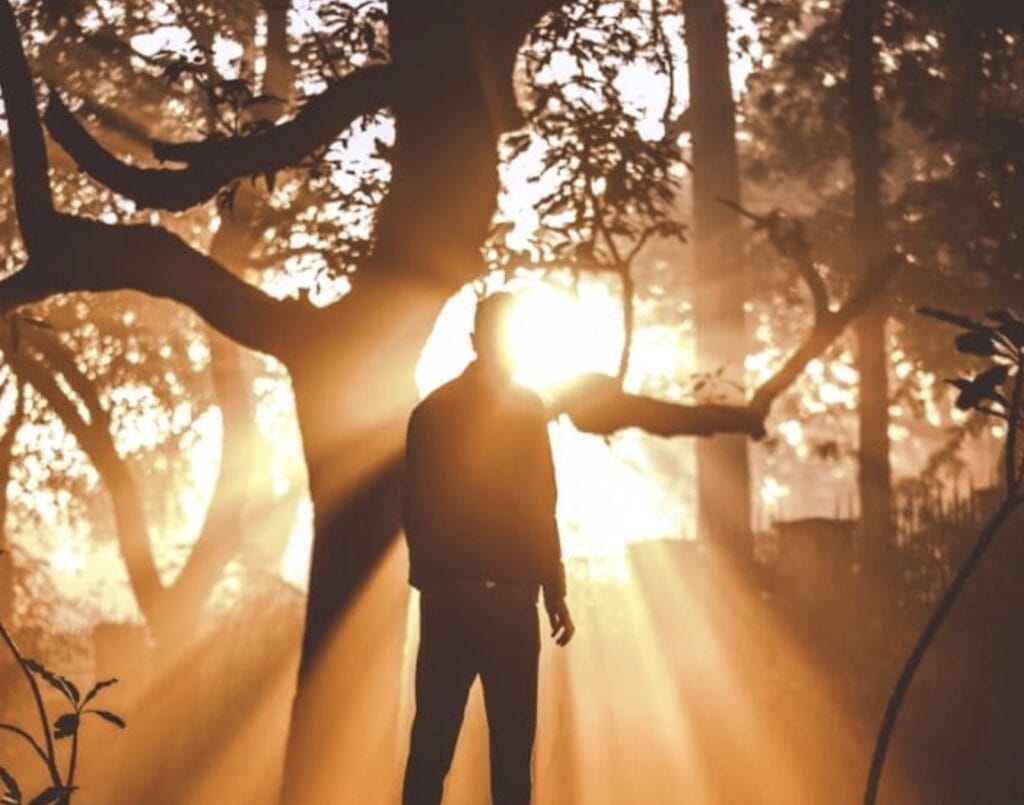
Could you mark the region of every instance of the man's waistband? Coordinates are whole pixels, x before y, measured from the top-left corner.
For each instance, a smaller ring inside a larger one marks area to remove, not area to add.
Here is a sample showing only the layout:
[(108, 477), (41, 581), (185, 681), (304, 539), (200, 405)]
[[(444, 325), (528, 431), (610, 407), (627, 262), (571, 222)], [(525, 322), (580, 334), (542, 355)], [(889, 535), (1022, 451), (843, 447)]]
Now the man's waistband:
[(536, 599), (540, 589), (539, 583), (507, 576), (488, 575), (476, 577), (462, 577), (424, 582), (418, 585), (422, 592), (455, 588), (491, 589), (501, 591), (514, 591), (528, 595)]

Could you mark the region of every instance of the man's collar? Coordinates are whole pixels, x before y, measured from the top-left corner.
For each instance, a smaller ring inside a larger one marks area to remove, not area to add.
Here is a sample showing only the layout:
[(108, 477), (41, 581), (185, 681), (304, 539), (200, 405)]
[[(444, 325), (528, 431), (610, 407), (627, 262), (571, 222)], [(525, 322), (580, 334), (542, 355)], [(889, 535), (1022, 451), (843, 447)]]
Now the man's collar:
[(514, 384), (512, 380), (504, 377), (488, 368), (478, 357), (468, 365), (463, 374), (468, 379), (498, 393), (503, 393), (511, 390)]

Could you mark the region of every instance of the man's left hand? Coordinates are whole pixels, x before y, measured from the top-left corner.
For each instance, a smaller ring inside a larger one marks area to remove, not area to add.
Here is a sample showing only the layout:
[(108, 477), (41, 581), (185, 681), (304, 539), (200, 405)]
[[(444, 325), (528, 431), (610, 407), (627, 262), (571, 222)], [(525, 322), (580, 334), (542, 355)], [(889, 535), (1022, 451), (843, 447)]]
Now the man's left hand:
[(545, 599), (545, 604), (551, 628), (551, 635), (559, 646), (566, 646), (575, 634), (575, 627), (566, 602), (565, 597), (552, 601)]

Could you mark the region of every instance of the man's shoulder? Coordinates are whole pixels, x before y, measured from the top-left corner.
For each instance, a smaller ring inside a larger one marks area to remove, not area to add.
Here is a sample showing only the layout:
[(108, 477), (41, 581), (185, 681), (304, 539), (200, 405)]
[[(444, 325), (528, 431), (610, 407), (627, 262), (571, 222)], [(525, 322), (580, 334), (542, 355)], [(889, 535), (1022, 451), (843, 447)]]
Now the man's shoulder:
[(436, 415), (443, 416), (446, 411), (456, 412), (481, 404), (482, 398), (490, 401), (486, 404), (493, 404), (500, 399), (502, 408), (509, 408), (527, 415), (546, 418), (546, 408), (540, 396), (530, 388), (517, 383), (505, 388), (498, 399), (486, 394), (484, 398), (479, 397), (479, 388), (474, 385), (472, 378), (463, 373), (440, 386), (431, 392), (416, 405), (411, 415), (411, 420), (420, 420)]
[(540, 396), (532, 389), (519, 383), (515, 383), (509, 388), (508, 393), (509, 399), (515, 404), (529, 410), (544, 412), (545, 406)]
[(447, 402), (451, 400), (458, 390), (460, 377), (455, 377), (428, 393), (414, 408), (411, 415), (411, 419), (419, 419), (435, 410), (444, 408)]

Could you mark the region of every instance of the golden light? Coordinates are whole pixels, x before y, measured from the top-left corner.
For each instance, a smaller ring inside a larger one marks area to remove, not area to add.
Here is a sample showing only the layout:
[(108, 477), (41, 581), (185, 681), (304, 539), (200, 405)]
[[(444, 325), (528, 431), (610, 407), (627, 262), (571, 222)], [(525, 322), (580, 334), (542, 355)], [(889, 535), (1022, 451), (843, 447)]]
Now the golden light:
[(517, 301), (506, 336), (517, 366), (516, 380), (542, 394), (556, 392), (570, 383), (583, 372), (608, 370), (609, 358), (614, 359), (622, 343), (622, 327), (614, 309), (608, 310), (615, 303), (602, 285), (599, 290), (591, 283), (573, 293), (542, 282), (534, 282), (517, 293)]
[[(652, 440), (635, 431), (618, 434), (610, 445), (600, 438), (577, 431), (567, 419), (553, 421), (549, 428), (558, 484), (558, 515), (564, 556), (578, 561), (571, 572), (588, 579), (625, 579), (628, 545), (645, 540), (694, 537), (692, 452), (690, 446)], [(498, 272), (487, 278), (485, 294), (507, 289), (518, 298), (505, 334), (518, 367), (516, 379), (548, 399), (584, 372), (616, 372), (624, 338), (617, 284), (598, 277), (573, 278), (567, 274), (534, 272), (506, 279)], [(478, 294), (469, 285), (446, 304), (423, 351), (415, 376), (422, 397), (459, 374), (473, 358), (470, 336)], [(659, 327), (638, 330), (631, 369), (641, 377), (674, 374), (678, 358), (689, 354), (674, 341), (665, 340)], [(666, 360), (666, 351), (672, 351), (675, 360)]]
[(72, 575), (76, 575), (82, 571), (86, 566), (86, 558), (84, 554), (71, 545), (63, 545), (52, 554), (50, 558), (50, 563), (53, 568), (64, 573)]
[[(514, 277), (507, 282), (497, 271), (485, 280), (486, 294), (504, 289), (516, 295), (517, 301), (505, 335), (517, 366), (516, 380), (546, 397), (555, 393), (581, 374), (591, 372), (615, 373), (623, 336), (619, 301), (609, 283), (591, 279), (572, 283), (566, 275), (554, 274), (544, 277), (536, 273)], [(473, 358), (470, 336), (478, 295), (471, 286), (466, 286), (446, 304), (422, 353), (416, 372), (416, 384), (422, 396), (458, 375)]]

